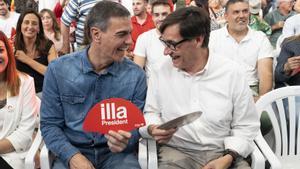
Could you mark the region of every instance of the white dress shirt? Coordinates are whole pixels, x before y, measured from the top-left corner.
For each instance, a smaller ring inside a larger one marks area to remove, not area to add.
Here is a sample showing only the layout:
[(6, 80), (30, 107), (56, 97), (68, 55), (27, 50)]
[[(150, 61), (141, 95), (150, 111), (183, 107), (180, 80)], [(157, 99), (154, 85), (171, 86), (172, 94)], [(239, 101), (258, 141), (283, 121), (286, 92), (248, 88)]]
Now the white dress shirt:
[(259, 130), (259, 119), (255, 107), (251, 91), (246, 81), (243, 69), (236, 63), (228, 59), (214, 55), (210, 55), (207, 63), (204, 69), (193, 76), (174, 67), (171, 62), (165, 62), (160, 69), (154, 71), (150, 79), (144, 111), (147, 125), (139, 129), (142, 137), (150, 137), (146, 127), (151, 124), (160, 124), (180, 116), (199, 110), (203, 112), (202, 116), (193, 122), (178, 129), (168, 144), (189, 149), (200, 150), (230, 149), (234, 150), (244, 157), (250, 154), (253, 148), (253, 141)]

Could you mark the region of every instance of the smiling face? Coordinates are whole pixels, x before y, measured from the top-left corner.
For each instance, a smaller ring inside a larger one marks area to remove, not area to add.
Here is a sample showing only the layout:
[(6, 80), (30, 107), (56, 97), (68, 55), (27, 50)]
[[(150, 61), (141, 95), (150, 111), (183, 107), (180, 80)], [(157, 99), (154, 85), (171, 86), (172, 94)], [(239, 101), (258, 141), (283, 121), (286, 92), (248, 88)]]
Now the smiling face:
[(40, 30), (38, 17), (35, 15), (30, 13), (25, 16), (21, 25), (21, 31), (23, 35), (23, 37), (30, 38), (36, 38), (38, 33)]
[(109, 20), (109, 23), (106, 31), (104, 32), (100, 31), (99, 35), (95, 35), (94, 37), (95, 39), (99, 38), (100, 40), (99, 41), (102, 54), (103, 55), (107, 58), (111, 59), (113, 61), (118, 61), (122, 60), (122, 59), (125, 54), (125, 50), (126, 52), (132, 43), (131, 34), (132, 27), (131, 29), (131, 22), (130, 17), (114, 17)]
[[(191, 39), (193, 40), (187, 40), (177, 45), (175, 50), (173, 50), (169, 47), (165, 46), (164, 53), (164, 55), (168, 55), (172, 58), (173, 66), (177, 68), (185, 71), (188, 72), (196, 67), (199, 60), (199, 59), (196, 54), (197, 50), (197, 44), (196, 39)], [(169, 42), (179, 42), (183, 40), (179, 32), (179, 26), (180, 25), (176, 24), (170, 26), (165, 29), (161, 37), (164, 41)], [(198, 44), (199, 47), (203, 44)]]
[(159, 27), (164, 20), (171, 12), (170, 6), (168, 5), (155, 5), (157, 6), (153, 6), (152, 17), (154, 23), (157, 29), (159, 29)]
[(8, 55), (5, 44), (4, 42), (0, 40), (0, 76), (2, 76), (5, 71), (8, 64)]
[(228, 30), (232, 32), (244, 32), (248, 30), (249, 16), (249, 4), (246, 2), (239, 2), (229, 5), (227, 10), (225, 13), (225, 19), (227, 20), (228, 24)]

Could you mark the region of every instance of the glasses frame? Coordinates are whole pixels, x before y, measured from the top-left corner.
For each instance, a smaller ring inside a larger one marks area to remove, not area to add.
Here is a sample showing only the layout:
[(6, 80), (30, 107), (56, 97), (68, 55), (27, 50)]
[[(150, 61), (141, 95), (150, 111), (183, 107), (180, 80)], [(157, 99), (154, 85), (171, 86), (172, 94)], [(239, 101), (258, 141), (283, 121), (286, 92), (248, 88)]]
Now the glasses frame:
[(164, 46), (169, 48), (174, 51), (177, 50), (177, 46), (182, 43), (186, 41), (188, 41), (192, 39), (185, 38), (177, 42), (171, 41), (167, 41), (162, 38), (162, 36), (160, 36), (159, 39), (163, 44)]

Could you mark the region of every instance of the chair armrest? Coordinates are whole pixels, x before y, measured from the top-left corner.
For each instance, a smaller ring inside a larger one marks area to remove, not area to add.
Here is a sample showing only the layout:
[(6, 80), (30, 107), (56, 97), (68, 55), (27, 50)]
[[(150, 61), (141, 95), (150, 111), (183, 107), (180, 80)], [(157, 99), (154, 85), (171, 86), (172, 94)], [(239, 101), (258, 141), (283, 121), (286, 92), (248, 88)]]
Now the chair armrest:
[(261, 134), (261, 133), (255, 138), (255, 142), (258, 147), (264, 156), (266, 160), (270, 163), (272, 169), (281, 169), (282, 166), (281, 165), (280, 161), (271, 149)]
[(265, 169), (265, 159), (261, 152), (257, 146), (256, 147), (255, 145), (254, 150), (251, 154), (252, 163), (251, 166), (252, 169)]
[(148, 157), (147, 152), (148, 154), (147, 149), (147, 139), (141, 139), (139, 143), (138, 156), (138, 160), (141, 167), (141, 169), (148, 169)]
[(41, 145), (42, 143), (43, 145), (43, 141), (40, 130), (39, 129), (30, 148), (27, 153), (26, 157), (25, 158), (25, 168), (28, 169), (34, 169), (35, 167), (35, 163), (34, 159), (37, 152), (38, 152)]
[(148, 139), (148, 168), (151, 169), (157, 169), (158, 167), (157, 152), (157, 150), (156, 141), (152, 139)]
[(44, 169), (51, 169), (52, 164), (55, 157), (51, 153), (47, 148), (46, 145), (43, 145), (42, 150), (41, 148), (40, 158), (41, 168)]
[(139, 145), (139, 149), (138, 158), (140, 165), (142, 169), (157, 169), (158, 167), (157, 154), (156, 141), (151, 139), (146, 139), (144, 138), (140, 140)]

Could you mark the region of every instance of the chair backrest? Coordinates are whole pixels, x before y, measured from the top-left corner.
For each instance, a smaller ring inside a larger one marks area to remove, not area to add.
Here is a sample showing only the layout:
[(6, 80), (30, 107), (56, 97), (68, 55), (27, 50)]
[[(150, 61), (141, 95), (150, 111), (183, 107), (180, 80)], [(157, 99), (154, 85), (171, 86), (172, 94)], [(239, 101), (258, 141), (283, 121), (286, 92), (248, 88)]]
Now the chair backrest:
[(297, 156), (300, 157), (300, 135), (299, 124), (300, 126), (299, 113), (300, 107), (297, 108), (296, 100), (296, 96), (300, 97), (300, 86), (289, 86), (274, 90), (266, 94), (259, 99), (256, 104), (257, 110), (260, 114), (264, 111), (267, 112), (273, 126), (275, 137), (275, 155), (281, 159)]

